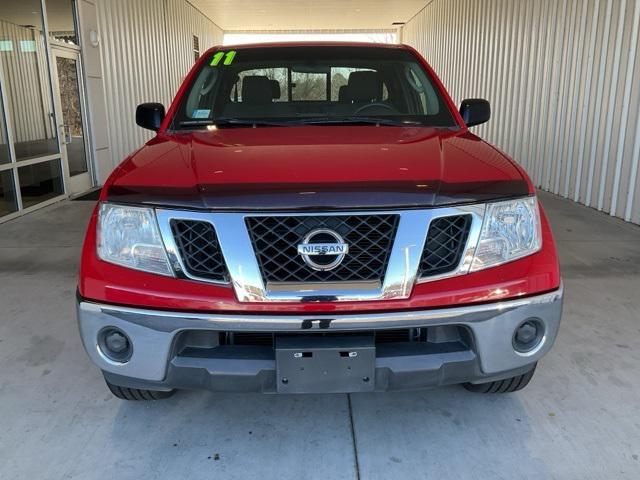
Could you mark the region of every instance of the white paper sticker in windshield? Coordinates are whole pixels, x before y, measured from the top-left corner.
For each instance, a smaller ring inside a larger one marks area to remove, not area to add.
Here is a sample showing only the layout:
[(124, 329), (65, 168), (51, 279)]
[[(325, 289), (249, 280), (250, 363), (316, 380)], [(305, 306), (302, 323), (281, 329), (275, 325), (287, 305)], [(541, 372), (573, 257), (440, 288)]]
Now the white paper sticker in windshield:
[(210, 113), (210, 109), (197, 109), (193, 111), (193, 113), (192, 118), (197, 119), (204, 119), (208, 118)]

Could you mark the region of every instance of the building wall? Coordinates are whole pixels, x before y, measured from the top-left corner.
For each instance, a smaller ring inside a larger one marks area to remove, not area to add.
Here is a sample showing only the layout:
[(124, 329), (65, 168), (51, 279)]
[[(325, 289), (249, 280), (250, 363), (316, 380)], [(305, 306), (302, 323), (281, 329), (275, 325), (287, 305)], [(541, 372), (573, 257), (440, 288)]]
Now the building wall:
[[(91, 153), (94, 179), (98, 184), (102, 184), (113, 169), (114, 165), (109, 135), (109, 123), (107, 115), (107, 100), (105, 96), (105, 81), (102, 68), (101, 53), (101, 41), (99, 34), (98, 12), (94, 0), (77, 0), (79, 27), (87, 105), (87, 114), (89, 121), (89, 135), (91, 139)], [(92, 41), (92, 33), (97, 36), (97, 44)]]
[(170, 74), (169, 97), (173, 97), (185, 76), (194, 63), (193, 42), (193, 34), (199, 38), (200, 54), (213, 46), (223, 44), (224, 32), (208, 18), (202, 14), (190, 4), (184, 0), (166, 0), (166, 14), (167, 30), (174, 40), (168, 43), (167, 57)]
[(500, 147), (525, 167), (538, 187), (636, 223), (640, 223), (640, 178), (637, 173), (640, 159), (640, 50), (638, 44), (638, 31), (640, 27), (640, 0), (433, 0), (401, 30), (401, 41), (417, 48), (436, 70), (455, 101), (471, 97), (487, 98), (492, 104), (492, 118), (489, 123), (475, 128), (477, 134)]
[(99, 183), (103, 183), (110, 171), (130, 153), (152, 137), (152, 132), (145, 131), (135, 124), (135, 107), (142, 102), (158, 101), (168, 107), (179, 85), (194, 62), (193, 35), (199, 36), (200, 53), (217, 44), (222, 44), (223, 31), (185, 0), (95, 0), (96, 14), (100, 39), (99, 50), (106, 125), (95, 125), (95, 130), (102, 130), (108, 136), (109, 164), (103, 160), (98, 176)]

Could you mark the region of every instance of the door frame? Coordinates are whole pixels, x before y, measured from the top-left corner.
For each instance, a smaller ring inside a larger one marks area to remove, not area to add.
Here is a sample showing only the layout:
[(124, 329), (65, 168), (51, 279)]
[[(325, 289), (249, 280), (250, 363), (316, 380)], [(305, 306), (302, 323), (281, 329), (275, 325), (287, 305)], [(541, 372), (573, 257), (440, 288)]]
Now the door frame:
[[(50, 40), (51, 72), (51, 77), (56, 125), (59, 141), (66, 195), (72, 197), (88, 190), (95, 186), (95, 175), (88, 113), (81, 51), (79, 47)], [(60, 89), (58, 77), (57, 60), (58, 56), (76, 61), (78, 81), (78, 87), (85, 154), (87, 166), (87, 172), (72, 177), (70, 173), (68, 157), (64, 135), (60, 128), (64, 122), (60, 99)]]
[[(56, 135), (58, 142), (58, 153), (17, 161), (14, 142), (15, 138), (13, 129), (12, 116), (8, 106), (7, 82), (4, 76), (2, 63), (0, 61), (0, 87), (0, 95), (3, 105), (0, 114), (4, 119), (4, 125), (8, 143), (10, 162), (5, 164), (0, 164), (0, 171), (10, 171), (13, 178), (13, 185), (16, 198), (16, 211), (0, 217), (0, 224), (9, 221), (53, 204), (71, 196), (70, 179), (68, 171), (68, 162), (66, 156), (62, 158), (60, 134)], [(42, 30), (46, 59), (47, 83), (46, 87), (52, 97), (53, 120), (57, 126), (61, 113), (57, 105), (57, 68), (54, 72), (54, 65), (55, 57), (52, 50), (54, 46), (62, 50), (78, 52), (78, 61), (79, 87), (83, 125), (85, 129), (85, 144), (88, 168), (90, 179), (90, 188), (98, 185), (96, 175), (95, 156), (93, 148), (93, 139), (88, 108), (86, 80), (81, 48), (57, 41), (50, 37), (46, 5), (46, 0), (39, 0), (40, 10), (42, 17)], [(62, 172), (63, 193), (57, 196), (25, 208), (22, 201), (18, 171), (20, 167), (53, 160), (60, 160)], [(78, 20), (79, 13), (78, 0), (73, 0), (74, 27), (77, 35), (81, 39), (81, 30)], [(53, 81), (56, 81), (56, 92), (53, 91)]]

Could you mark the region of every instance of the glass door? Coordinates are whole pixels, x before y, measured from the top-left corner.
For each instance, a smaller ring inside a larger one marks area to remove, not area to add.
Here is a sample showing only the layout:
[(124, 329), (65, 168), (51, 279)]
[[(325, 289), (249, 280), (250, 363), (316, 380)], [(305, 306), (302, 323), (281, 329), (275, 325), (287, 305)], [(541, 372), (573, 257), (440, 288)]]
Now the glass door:
[(50, 78), (50, 52), (41, 0), (22, 0), (18, 2), (0, 2), (0, 126), (0, 223), (59, 200), (65, 197), (65, 180), (63, 164), (61, 160)]
[(72, 195), (84, 192), (92, 186), (88, 155), (89, 151), (86, 134), (86, 117), (83, 108), (83, 92), (80, 73), (80, 55), (77, 49), (52, 45), (51, 49), (53, 60), (52, 64), (54, 97), (57, 115), (57, 127), (60, 139), (61, 153), (65, 167), (65, 174), (68, 179), (68, 193)]

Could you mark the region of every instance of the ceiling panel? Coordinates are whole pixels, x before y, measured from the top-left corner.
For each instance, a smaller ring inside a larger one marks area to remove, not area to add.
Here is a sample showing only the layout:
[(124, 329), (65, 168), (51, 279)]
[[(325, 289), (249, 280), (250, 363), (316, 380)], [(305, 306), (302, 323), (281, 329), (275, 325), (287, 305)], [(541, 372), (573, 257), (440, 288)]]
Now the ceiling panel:
[(354, 29), (390, 29), (393, 22), (406, 22), (426, 5), (427, 0), (405, 0), (401, 1), (389, 0), (273, 0), (257, 1), (253, 0), (189, 0), (193, 4), (224, 30), (331, 30)]

